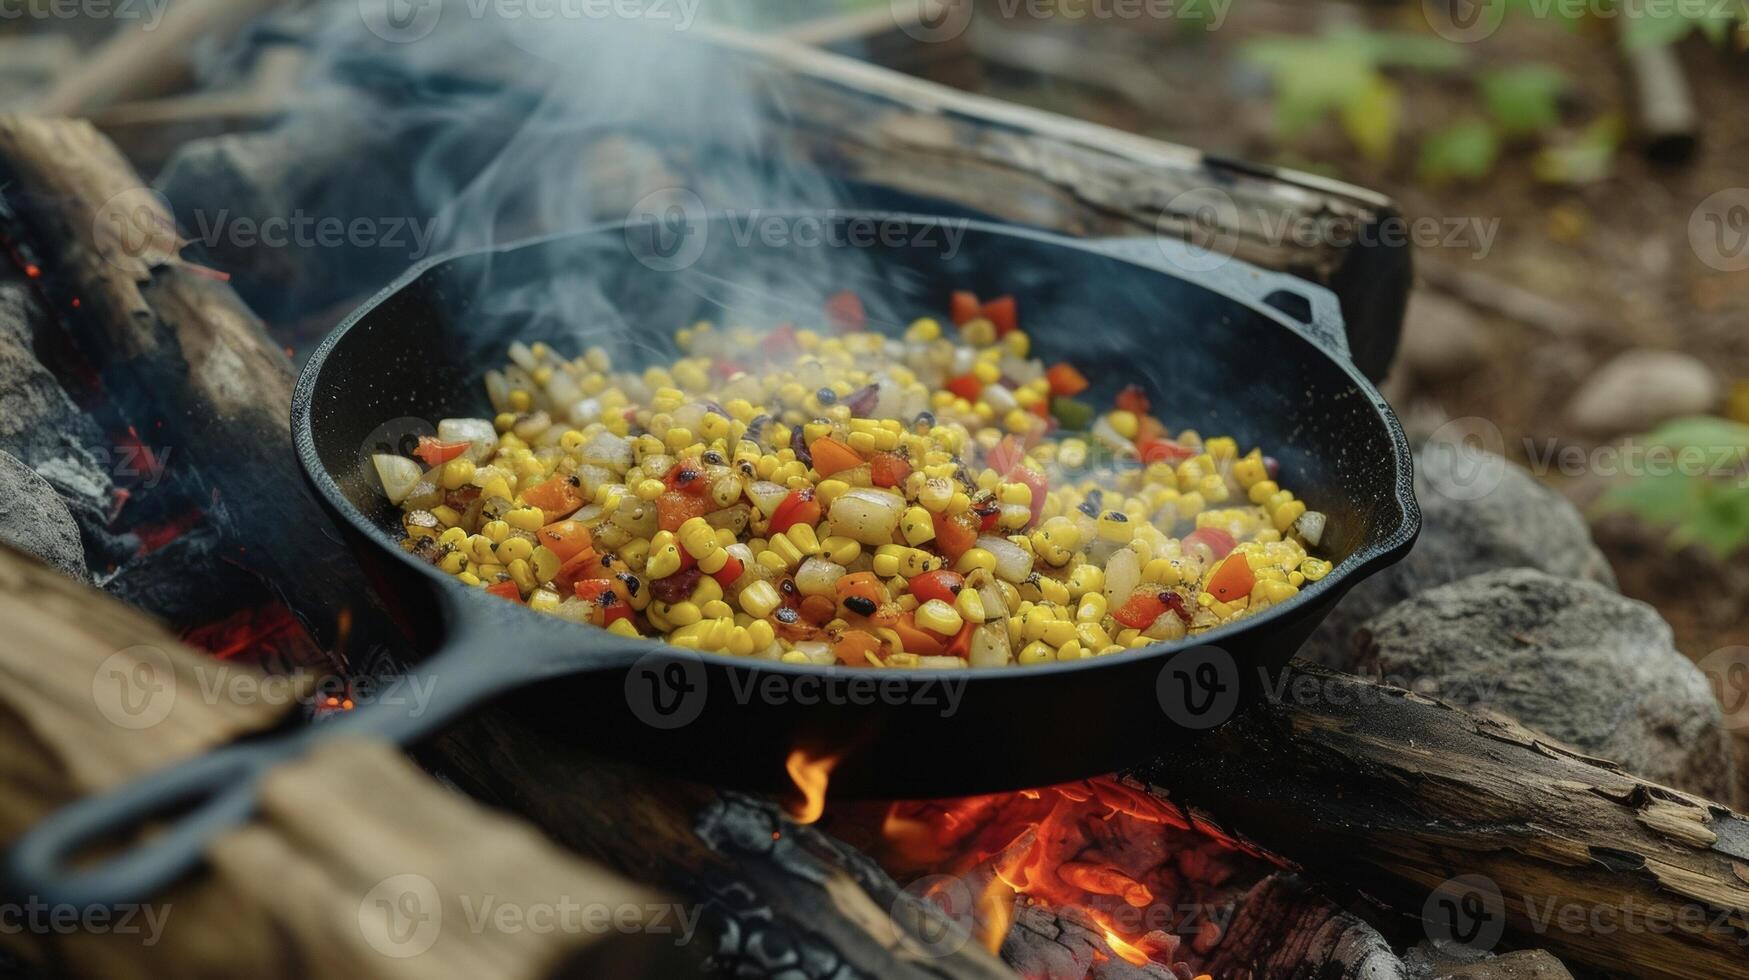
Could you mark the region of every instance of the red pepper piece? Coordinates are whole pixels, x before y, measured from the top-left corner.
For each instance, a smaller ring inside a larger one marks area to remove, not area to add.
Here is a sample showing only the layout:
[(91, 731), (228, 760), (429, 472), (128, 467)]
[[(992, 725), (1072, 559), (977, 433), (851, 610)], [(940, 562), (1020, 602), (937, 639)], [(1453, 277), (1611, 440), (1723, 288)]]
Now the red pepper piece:
[(429, 467), (433, 468), (460, 456), (471, 446), (471, 442), (466, 440), (449, 442), (442, 441), (433, 436), (421, 436), (414, 453)]
[(814, 525), (819, 521), (822, 512), (813, 488), (805, 488), (792, 491), (779, 505), (774, 512), (769, 527), (769, 533), (773, 535), (782, 533), (799, 523)]
[(834, 294), (825, 301), (825, 313), (828, 323), (839, 333), (859, 331), (865, 328), (867, 321), (866, 311), (860, 298), (856, 293), (846, 290)]

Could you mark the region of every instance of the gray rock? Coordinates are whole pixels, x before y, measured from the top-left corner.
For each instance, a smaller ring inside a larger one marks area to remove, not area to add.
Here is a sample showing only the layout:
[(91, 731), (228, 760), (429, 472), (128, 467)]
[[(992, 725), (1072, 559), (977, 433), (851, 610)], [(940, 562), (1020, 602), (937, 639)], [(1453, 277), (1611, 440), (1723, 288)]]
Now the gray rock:
[(1682, 352), (1645, 349), (1635, 349), (1624, 352), (1600, 367), (1583, 383), (1566, 406), (1567, 419), (1579, 430), (1600, 435), (1644, 432), (1672, 418), (1706, 413), (1718, 403), (1721, 385), (1711, 369), (1698, 358)]
[(1406, 952), (1403, 960), (1413, 980), (1572, 980), (1572, 975), (1558, 958), (1544, 950), (1522, 950), (1496, 955), (1489, 954), (1471, 955), (1461, 950), (1449, 951), (1425, 941)]
[(0, 451), (0, 541), (33, 555), (70, 576), (83, 581), (90, 581), (78, 529), (69, 510), (51, 485), (34, 471), (9, 454)]
[(1351, 669), (1356, 655), (1351, 635), (1360, 624), (1416, 593), (1482, 572), (1509, 567), (1533, 567), (1557, 576), (1592, 581), (1615, 589), (1616, 579), (1606, 559), (1593, 543), (1584, 518), (1572, 505), (1521, 468), (1497, 456), (1476, 450), (1457, 450), (1452, 442), (1435, 440), (1416, 454), (1416, 491), (1423, 513), (1423, 532), (1406, 559), (1354, 587), (1300, 652), (1303, 657), (1342, 669)]
[(1363, 655), (1359, 667), (1465, 707), (1484, 707), (1506, 715), (1591, 755), (1608, 759), (1643, 777), (1715, 798), (1723, 798), (1732, 785), (1730, 737), (1710, 687), (1702, 673), (1675, 648), (1671, 629), (1652, 607), (1593, 583), (1554, 577), (1533, 569), (1515, 568), (1481, 574), (1421, 593), (1369, 621), (1362, 630)]
[(1476, 313), (1468, 305), (1428, 290), (1416, 290), (1411, 296), (1406, 313), (1398, 355), (1399, 363), (1416, 376), (1428, 379), (1438, 379), (1459, 376), (1472, 372), (1486, 362), (1492, 351), (1492, 344)]

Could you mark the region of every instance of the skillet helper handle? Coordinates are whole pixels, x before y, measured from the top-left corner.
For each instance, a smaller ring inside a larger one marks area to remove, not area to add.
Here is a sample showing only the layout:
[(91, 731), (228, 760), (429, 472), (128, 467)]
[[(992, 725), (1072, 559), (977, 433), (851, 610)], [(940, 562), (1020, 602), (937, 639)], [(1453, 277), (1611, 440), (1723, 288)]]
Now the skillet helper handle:
[(1293, 329), (1338, 358), (1355, 363), (1371, 375), (1369, 351), (1383, 341), (1389, 345), (1383, 361), (1387, 367), (1401, 327), (1401, 316), (1397, 317), (1388, 337), (1356, 336), (1357, 328), (1346, 323), (1339, 298), (1330, 289), (1289, 273), (1263, 269), (1233, 257), (1219, 249), (1205, 249), (1168, 237), (1091, 238), (1084, 243), (1095, 251), (1184, 278), (1246, 303), (1268, 306), (1286, 317)]
[[(441, 728), (447, 721), (503, 692), (552, 674), (579, 670), (562, 649), (526, 657), (505, 656), (500, 635), (476, 626), (453, 635), (443, 649), (403, 677), (400, 696), (390, 696), (396, 684), (385, 685), (383, 696), (317, 724), (228, 745), (137, 779), (113, 791), (76, 801), (32, 827), (6, 855), (6, 885), (16, 893), (55, 905), (106, 907), (140, 900), (165, 888), (200, 866), (209, 843), (246, 822), (256, 811), (261, 780), (271, 769), (305, 756), (316, 744), (341, 737), (377, 738), (403, 746)], [(74, 867), (73, 858), (103, 838), (138, 833), (160, 822), (164, 825), (154, 836), (131, 840), (119, 851), (91, 867)], [(621, 662), (615, 655), (592, 654), (585, 670)], [(468, 623), (470, 617), (451, 617), (450, 623)]]

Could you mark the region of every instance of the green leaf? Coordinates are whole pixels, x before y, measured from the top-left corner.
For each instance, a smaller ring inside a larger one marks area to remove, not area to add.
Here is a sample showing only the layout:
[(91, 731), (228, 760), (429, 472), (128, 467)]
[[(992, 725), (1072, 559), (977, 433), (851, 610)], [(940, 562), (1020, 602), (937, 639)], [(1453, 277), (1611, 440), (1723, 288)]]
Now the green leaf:
[(1697, 544), (1708, 548), (1721, 557), (1728, 557), (1749, 540), (1749, 490), (1715, 486), (1708, 486), (1700, 495), (1698, 505), (1680, 522), (1671, 535), (1671, 544), (1678, 546)]
[(1370, 86), (1356, 98), (1352, 98), (1341, 107), (1341, 119), (1344, 130), (1365, 157), (1375, 162), (1383, 162), (1389, 159), (1393, 150), (1401, 113), (1401, 97), (1396, 85), (1379, 75)]
[(1482, 74), (1477, 80), (1483, 99), (1491, 116), (1507, 135), (1529, 135), (1553, 128), (1559, 121), (1559, 99), (1568, 87), (1568, 80), (1562, 72), (1548, 65), (1532, 64)]
[(1629, 478), (1609, 488), (1598, 502), (1602, 511), (1627, 511), (1654, 525), (1678, 524), (1699, 508), (1700, 483), (1689, 476), (1676, 472), (1662, 472), (1657, 475), (1643, 474)]
[(1422, 144), (1417, 169), (1420, 179), (1431, 184), (1441, 184), (1455, 180), (1476, 181), (1485, 178), (1492, 169), (1500, 152), (1499, 139), (1493, 128), (1480, 119), (1461, 120), (1431, 134)]

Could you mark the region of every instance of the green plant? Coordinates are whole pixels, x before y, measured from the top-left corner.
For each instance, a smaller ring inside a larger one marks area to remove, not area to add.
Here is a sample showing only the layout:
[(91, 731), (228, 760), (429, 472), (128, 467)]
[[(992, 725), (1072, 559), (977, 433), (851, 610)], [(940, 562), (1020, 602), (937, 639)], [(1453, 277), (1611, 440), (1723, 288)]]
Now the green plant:
[(1726, 558), (1749, 542), (1749, 426), (1717, 417), (1694, 417), (1674, 420), (1635, 441), (1649, 451), (1657, 449), (1668, 451), (1656, 457), (1647, 456), (1644, 465), (1621, 477), (1598, 502), (1602, 512), (1626, 511), (1655, 526), (1670, 527), (1669, 542), (1673, 548), (1697, 543)]

